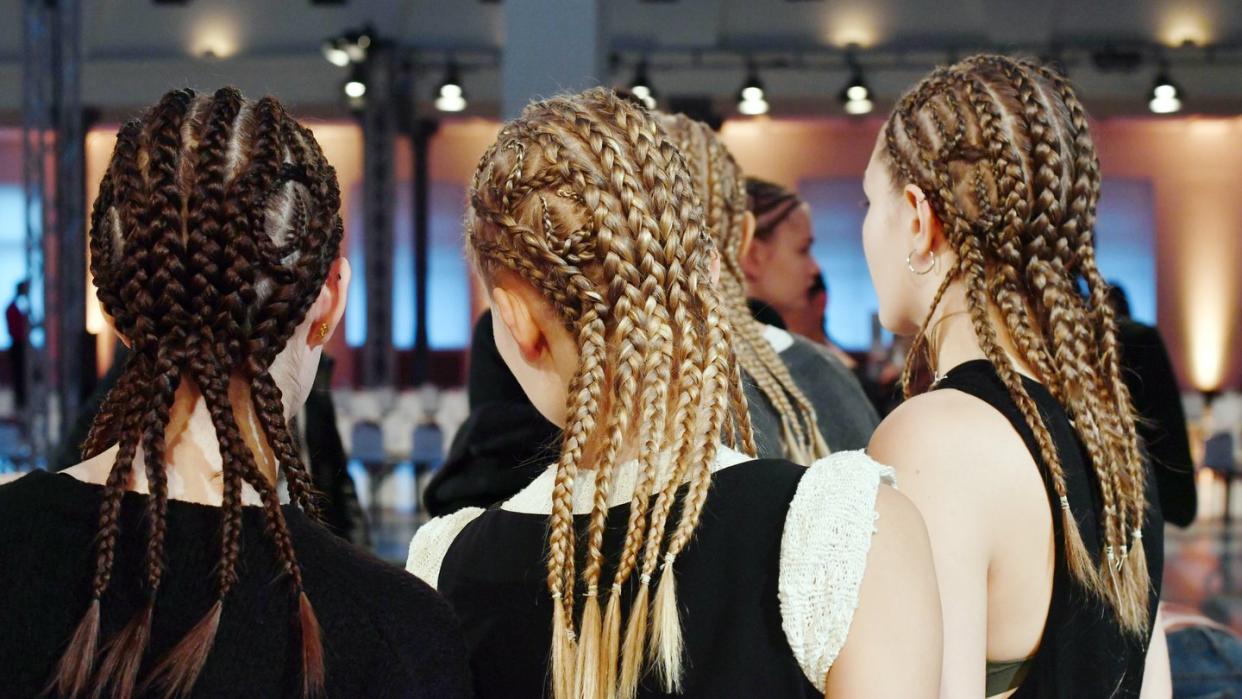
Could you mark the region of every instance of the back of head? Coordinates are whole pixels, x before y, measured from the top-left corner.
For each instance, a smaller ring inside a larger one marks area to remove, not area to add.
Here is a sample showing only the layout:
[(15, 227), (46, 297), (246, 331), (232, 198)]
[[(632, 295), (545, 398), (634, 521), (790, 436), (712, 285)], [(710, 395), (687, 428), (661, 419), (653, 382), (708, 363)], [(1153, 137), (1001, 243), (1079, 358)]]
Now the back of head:
[[(651, 648), (665, 686), (675, 691), (681, 679), (681, 644), (672, 563), (694, 530), (705, 499), (718, 442), (723, 436), (753, 451), (740, 403), (739, 373), (730, 353), (730, 329), (708, 274), (715, 247), (703, 227), (693, 185), (683, 158), (650, 113), (604, 89), (532, 103), (520, 118), (506, 124), (480, 163), (470, 193), (466, 241), (477, 268), (490, 285), (505, 275), (515, 275), (540, 293), (576, 340), (580, 360), (568, 391), (568, 407), (549, 528), (548, 587), (554, 606), (551, 676), (555, 697), (632, 696), (646, 663), (649, 583), (660, 576), (651, 616)], [(610, 487), (625, 442), (638, 445), (639, 474), (624, 543), (611, 583), (605, 586), (602, 544)], [(581, 623), (575, 628), (575, 550), (573, 493), (586, 479), (584, 468), (593, 469), (594, 501), (585, 547), (586, 601)], [(620, 593), (630, 575), (639, 575), (639, 594), (632, 604), (622, 648)], [(678, 486), (688, 480), (679, 518), (673, 518)], [(609, 598), (601, 620), (599, 595), (603, 589)], [(670, 464), (659, 476), (661, 457), (671, 457)]]
[[(734, 331), (735, 349), (739, 362), (777, 411), (782, 429), (781, 442), (789, 459), (805, 464), (828, 454), (828, 447), (820, 431), (813, 406), (795, 382), (777, 353), (764, 336), (762, 324), (755, 320), (747, 304), (744, 274), (740, 263), (747, 206), (747, 180), (724, 144), (710, 127), (681, 114), (662, 116), (661, 120), (671, 139), (685, 157), (704, 211), (706, 225), (715, 241), (720, 258), (720, 281), (722, 306)], [(765, 204), (780, 207), (778, 202), (765, 200)], [(764, 182), (759, 188), (766, 192), (770, 187)], [(797, 197), (792, 196), (793, 206), (798, 206)]]
[[(928, 319), (951, 282), (963, 282), (977, 339), (1037, 436), (1061, 501), (1071, 569), (1083, 583), (1108, 599), (1126, 629), (1145, 633), (1149, 583), (1140, 537), (1145, 515), (1143, 459), (1139, 455), (1128, 391), (1120, 375), (1113, 308), (1095, 260), (1093, 236), (1100, 187), (1099, 168), (1084, 109), (1066, 79), (1049, 68), (1001, 56), (982, 55), (934, 72), (901, 98), (885, 126), (882, 148), (895, 187), (913, 184), (921, 189), (943, 226), (945, 238), (956, 259), (939, 290)], [(1079, 537), (1077, 525), (1067, 506), (1064, 473), (1046, 425), (1000, 344), (1002, 334), (1007, 336), (1050, 391), (1071, 414), (1098, 478), (1104, 507), (1099, 515), (1106, 556), (1094, 563)], [(910, 355), (916, 360), (928, 326), (925, 321)], [(1078, 293), (1081, 281), (1089, 293)]]
[(745, 177), (745, 184), (747, 207), (752, 213), (756, 220), (755, 236), (760, 239), (768, 239), (783, 220), (803, 203), (798, 194), (779, 184), (755, 177)]
[[(304, 320), (337, 257), (342, 234), (337, 179), (309, 130), (295, 122), (274, 98), (248, 102), (236, 89), (224, 88), (209, 96), (185, 89), (168, 93), (154, 108), (122, 127), (92, 213), (90, 236), (91, 269), (101, 305), (132, 350), (124, 371), (97, 416), (83, 452), (94, 457), (115, 443), (120, 447), (104, 488), (90, 604), (52, 680), (56, 691), (73, 697), (92, 688), (118, 697), (131, 695), (148, 641), (155, 599), (163, 581), (168, 479), (165, 464), (165, 436), (177, 388), (184, 384), (201, 393), (217, 436), (223, 470), (222, 541), (215, 606), (153, 669), (147, 684), (174, 694), (190, 691), (211, 649), (223, 602), (237, 577), (242, 482), (252, 485), (263, 499), (269, 531), (300, 606), (304, 692), (322, 688), (323, 665), (318, 633), (271, 475), (276, 465), (285, 473), (292, 498), (305, 509), (315, 511), (309, 477), (289, 432), (282, 392), (269, 370)], [(140, 448), (149, 485), (146, 606), (105, 649), (98, 672), (94, 672), (100, 601), (110, 581), (119, 530), (118, 509)], [(262, 433), (240, 429), (233, 409), (245, 402), (258, 419)], [(279, 463), (261, 464), (249, 444), (266, 441)]]

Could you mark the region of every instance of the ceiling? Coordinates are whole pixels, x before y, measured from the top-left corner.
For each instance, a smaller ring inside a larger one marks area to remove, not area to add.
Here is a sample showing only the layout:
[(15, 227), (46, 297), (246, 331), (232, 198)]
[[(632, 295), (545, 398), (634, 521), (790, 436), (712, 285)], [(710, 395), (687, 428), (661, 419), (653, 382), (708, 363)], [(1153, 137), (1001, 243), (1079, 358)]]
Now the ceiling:
[[(628, 66), (641, 55), (650, 55), (653, 80), (664, 95), (701, 95), (715, 98), (725, 108), (740, 84), (746, 55), (759, 61), (777, 113), (840, 113), (834, 97), (847, 77), (839, 52), (848, 44), (860, 45), (859, 60), (884, 106), (935, 63), (981, 48), (1019, 49), (1038, 56), (1052, 46), (1176, 46), (1186, 42), (1217, 47), (1214, 63), (1205, 62), (1203, 50), (1169, 51), (1173, 71), (1186, 92), (1189, 111), (1242, 114), (1242, 2), (1231, 0), (668, 0), (596, 0), (605, 6), (605, 38)], [(369, 22), (383, 35), (439, 60), (445, 51), (489, 57), (464, 75), (475, 112), (495, 114), (500, 92), (498, 61), (505, 42), (505, 13), (550, 0), (505, 0), (509, 5), (475, 0), (350, 0), (338, 5), (318, 5), (305, 0), (190, 0), (183, 4), (155, 4), (149, 0), (82, 1), (84, 102), (105, 109), (125, 109), (149, 102), (169, 87), (188, 84), (205, 88), (231, 81), (249, 92), (274, 92), (293, 104), (335, 110), (344, 73), (323, 60), (318, 50), (324, 38)], [(1157, 66), (1150, 59), (1134, 72), (1101, 73), (1086, 52), (1066, 49), (1060, 53), (1093, 110), (1108, 113), (1141, 113)], [(22, 30), (20, 21), (0, 23), (0, 112), (20, 110)], [(20, 18), (22, 0), (0, 0), (0, 16)], [(631, 69), (623, 66), (611, 76), (614, 83), (627, 81)], [(689, 67), (694, 51), (705, 52), (700, 67)]]

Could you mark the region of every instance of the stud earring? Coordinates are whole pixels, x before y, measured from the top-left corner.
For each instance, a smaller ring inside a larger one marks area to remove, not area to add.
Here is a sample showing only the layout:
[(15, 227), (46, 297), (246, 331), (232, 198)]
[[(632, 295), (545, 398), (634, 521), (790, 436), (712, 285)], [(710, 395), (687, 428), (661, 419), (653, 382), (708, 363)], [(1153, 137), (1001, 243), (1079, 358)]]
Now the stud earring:
[(925, 269), (919, 270), (913, 266), (913, 257), (914, 251), (912, 251), (907, 255), (906, 264), (910, 272), (918, 276), (923, 276), (931, 272), (936, 267), (936, 259), (934, 251), (929, 251), (930, 263)]
[(326, 340), (330, 332), (330, 327), (328, 323), (324, 322), (319, 325), (318, 330), (318, 338), (321, 343)]

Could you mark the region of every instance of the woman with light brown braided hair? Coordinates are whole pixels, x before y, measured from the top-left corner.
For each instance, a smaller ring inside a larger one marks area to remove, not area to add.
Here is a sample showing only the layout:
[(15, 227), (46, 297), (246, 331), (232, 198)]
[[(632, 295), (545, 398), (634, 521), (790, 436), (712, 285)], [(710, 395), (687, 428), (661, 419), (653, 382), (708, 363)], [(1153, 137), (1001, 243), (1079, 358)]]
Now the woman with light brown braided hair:
[[(287, 423), (310, 392), (321, 352), (343, 314), (350, 267), (339, 255), (342, 229), (337, 178), (311, 134), (270, 97), (252, 103), (226, 87), (209, 96), (182, 89), (169, 93), (142, 117), (123, 125), (91, 217), (91, 271), (103, 310), (131, 352), (123, 374), (98, 413), (84, 450), (88, 460), (59, 474), (36, 472), (0, 488), (0, 683), (6, 696), (321, 696), (470, 696), (462, 637), (446, 604), (426, 585), (344, 543), (313, 520), (317, 501)], [(275, 482), (283, 474), (293, 505), (282, 506)]]
[(879, 420), (856, 378), (823, 348), (802, 337), (755, 320), (746, 302), (746, 280), (740, 260), (755, 232), (755, 218), (748, 210), (745, 178), (731, 154), (709, 126), (682, 115), (664, 115), (661, 121), (673, 142), (685, 158), (704, 210), (705, 222), (714, 239), (720, 258), (720, 294), (723, 311), (733, 330), (734, 352), (743, 371), (743, 381), (759, 457), (782, 457), (805, 464), (834, 451), (864, 448)]
[(470, 194), (466, 244), (491, 297), (497, 348), (536, 407), (564, 431), (560, 459), (528, 487), (495, 509), (467, 508), (423, 525), (411, 543), (409, 569), (445, 593), (465, 627), (478, 692), (484, 697), (541, 696), (549, 686), (555, 699), (672, 696), (934, 696), (939, 673), (939, 609), (924, 532), (915, 510), (887, 484), (889, 471), (859, 452), (835, 454), (805, 468), (784, 460), (756, 460), (726, 315), (712, 279), (715, 248), (705, 230), (686, 163), (651, 114), (604, 89), (534, 103), (504, 129), (480, 162)]
[(1129, 395), (1119, 373), (1114, 321), (1094, 255), (1093, 230), (1100, 171), (1082, 105), (1064, 78), (1048, 68), (999, 56), (979, 56), (934, 72), (901, 98), (880, 135), (863, 184), (870, 203), (862, 239), (885, 327), (914, 339), (904, 381), (908, 395), (924, 369), (935, 389), (910, 398), (880, 425), (869, 448), (873, 457), (895, 465), (904, 491), (921, 507), (931, 535), (945, 618), (944, 696), (1105, 697), (1168, 696), (1167, 652), (1156, 616), (1162, 561), (1162, 523), (1137, 444)]

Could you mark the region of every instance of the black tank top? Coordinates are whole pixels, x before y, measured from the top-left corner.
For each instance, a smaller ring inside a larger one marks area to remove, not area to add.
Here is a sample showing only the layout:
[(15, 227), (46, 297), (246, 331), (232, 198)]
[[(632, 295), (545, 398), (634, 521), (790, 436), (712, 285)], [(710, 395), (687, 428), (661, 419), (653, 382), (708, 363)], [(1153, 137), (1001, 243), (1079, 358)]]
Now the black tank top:
[[(778, 576), (782, 532), (790, 502), (806, 468), (781, 460), (755, 460), (730, 467), (716, 473), (694, 538), (675, 562), (685, 646), (683, 697), (809, 697), (820, 696), (799, 667), (782, 628)], [(546, 697), (552, 603), (545, 586), (547, 515), (507, 511), (496, 507), (483, 512), (460, 532), (448, 549), (439, 572), (439, 591), (450, 601), (462, 622), (471, 652), (476, 691), (480, 697)], [(629, 516), (629, 504), (610, 509), (605, 538), (606, 560), (616, 561)], [(649, 673), (638, 689), (638, 698), (667, 697)], [(626, 615), (637, 588), (637, 575), (630, 577), (622, 598)], [(589, 516), (574, 516), (580, 538), (585, 535)], [(611, 579), (613, 569), (606, 566), (604, 580)]]
[[(1037, 652), (1030, 660), (1029, 674), (1012, 697), (1138, 697), (1141, 689), (1147, 645), (1146, 636), (1141, 640), (1124, 631), (1110, 608), (1075, 579), (1069, 570), (1064, 548), (1065, 535), (1059, 510), (1060, 504), (1034, 434), (990, 362), (979, 359), (955, 367), (935, 388), (957, 390), (982, 400), (1004, 415), (1022, 438), (1043, 476), (1056, 540), (1053, 585), (1047, 619)], [(1103, 510), (1098, 481), (1065, 410), (1041, 383), (1023, 378), (1026, 390), (1038, 407), (1060, 457), (1068, 491), (1068, 501), (1086, 547), (1098, 564), (1101, 556), (1101, 530), (1097, 516)], [(1163, 562), (1163, 526), (1155, 484), (1149, 473), (1147, 479), (1148, 516), (1143, 529), (1143, 541), (1151, 582), (1148, 635), (1155, 617), (1160, 593)]]

